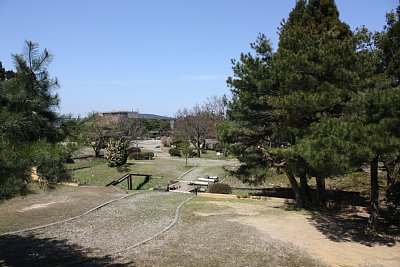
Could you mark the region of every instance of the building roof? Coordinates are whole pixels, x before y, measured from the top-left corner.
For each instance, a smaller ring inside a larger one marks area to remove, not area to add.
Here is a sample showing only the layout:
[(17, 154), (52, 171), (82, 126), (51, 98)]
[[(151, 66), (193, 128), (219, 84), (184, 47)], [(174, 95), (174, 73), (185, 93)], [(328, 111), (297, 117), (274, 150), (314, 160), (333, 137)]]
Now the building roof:
[(174, 118), (152, 114), (143, 114), (139, 113), (138, 116), (139, 119), (151, 119), (168, 120), (173, 120)]
[(136, 111), (130, 111), (118, 110), (120, 111), (115, 110), (113, 111), (99, 112), (102, 114), (114, 114), (129, 113), (139, 113)]

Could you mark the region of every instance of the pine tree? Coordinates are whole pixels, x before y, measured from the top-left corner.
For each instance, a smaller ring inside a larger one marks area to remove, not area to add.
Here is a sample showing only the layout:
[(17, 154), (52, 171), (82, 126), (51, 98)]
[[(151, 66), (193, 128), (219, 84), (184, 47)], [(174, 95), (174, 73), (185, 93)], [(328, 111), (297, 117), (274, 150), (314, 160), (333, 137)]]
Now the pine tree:
[[(400, 87), (400, 5), (398, 5), (396, 13), (392, 12), (387, 15), (387, 24), (385, 27), (384, 31), (376, 36), (376, 45), (379, 50), (379, 62), (381, 65), (381, 70), (388, 78), (392, 87)], [(394, 185), (397, 176), (400, 171), (400, 153), (394, 160), (384, 159), (384, 163), (387, 171), (387, 189)], [(399, 136), (400, 128), (398, 124), (396, 129), (396, 123), (392, 124), (393, 129), (391, 130)]]
[[(307, 193), (307, 177), (316, 176), (318, 197), (320, 203), (324, 202), (325, 178), (350, 172), (368, 161), (371, 165), (371, 203), (377, 203), (377, 161), (383, 158), (394, 158), (398, 150), (399, 116), (398, 98), (400, 95), (397, 88), (389, 89), (388, 84), (395, 88), (396, 75), (388, 70), (389, 63), (385, 63), (384, 50), (396, 54), (396, 47), (392, 42), (392, 48), (376, 50), (371, 34), (364, 28), (353, 34), (348, 25), (340, 21), (339, 14), (334, 1), (326, 0), (298, 1), (287, 19), (281, 25), (278, 50), (274, 55), (265, 38), (255, 44), (256, 55), (242, 54), (240, 62), (234, 62), (233, 70), (236, 78), (229, 78), (228, 83), (231, 87), (233, 98), (229, 106), (229, 116), (233, 123), (229, 139), (235, 144), (231, 147), (240, 160), (245, 163), (242, 167), (246, 182), (261, 181), (265, 175), (264, 169), (272, 166), (283, 167), (295, 193), (298, 204), (304, 203)], [(393, 29), (397, 24), (392, 20), (387, 29), (392, 39), (396, 39)], [(378, 45), (387, 45), (388, 37), (383, 34)], [(301, 187), (298, 186), (295, 175), (299, 175)], [(378, 213), (371, 212), (371, 217)]]
[[(283, 23), (280, 32), (279, 46), (273, 62), (274, 71), (280, 94), (272, 100), (280, 115), (287, 142), (290, 144), (289, 157), (294, 159), (291, 164), (293, 169), (298, 169), (300, 173), (315, 176), (316, 178), (319, 201), (324, 203), (325, 178), (331, 174), (327, 171), (332, 168), (310, 162), (310, 158), (303, 154), (303, 150), (309, 151), (304, 142), (301, 146), (295, 147), (298, 142), (309, 135), (311, 131), (310, 126), (327, 121), (321, 121), (321, 117), (335, 118), (340, 117), (344, 111), (346, 103), (350, 100), (352, 93), (356, 91), (358, 77), (354, 69), (356, 44), (348, 25), (340, 21), (339, 13), (333, 0), (312, 0), (308, 1), (298, 1), (287, 22)], [(318, 153), (320, 149), (313, 152)], [(315, 158), (320, 156), (315, 154)]]
[(18, 193), (25, 193), (30, 180), (30, 171), (33, 166), (38, 167), (38, 174), (47, 179), (55, 179), (61, 170), (65, 156), (63, 147), (57, 143), (66, 136), (61, 129), (62, 119), (54, 110), (58, 107), (59, 97), (52, 91), (59, 86), (57, 80), (49, 77), (47, 67), (53, 56), (46, 50), (39, 54), (38, 44), (26, 41), (23, 54), (13, 56), (16, 71), (7, 73), (15, 73), (0, 81), (0, 181), (1, 188), (0, 193), (0, 200)]
[(385, 73), (389, 78), (392, 86), (396, 86), (400, 85), (400, 4), (397, 8), (396, 12), (392, 12), (387, 14), (387, 24), (385, 27), (385, 31), (378, 36), (377, 45), (381, 51), (381, 62)]
[[(263, 175), (249, 176), (250, 170), (259, 167), (265, 168), (261, 154), (257, 152), (257, 145), (272, 137), (272, 120), (271, 107), (268, 103), (268, 95), (274, 94), (271, 84), (272, 80), (271, 72), (272, 52), (272, 48), (268, 39), (263, 35), (259, 35), (258, 39), (251, 46), (256, 53), (254, 56), (249, 53), (240, 55), (240, 61), (232, 60), (234, 77), (228, 77), (227, 84), (231, 89), (232, 95), (232, 99), (228, 104), (228, 117), (233, 123), (225, 137), (229, 143), (233, 144), (231, 148), (232, 152), (237, 156), (240, 161), (247, 164), (241, 166), (244, 173), (241, 177), (246, 182), (252, 182), (256, 183), (265, 176)], [(259, 173), (263, 173), (262, 169)]]
[(397, 14), (393, 13), (387, 14), (387, 25), (384, 31), (374, 36), (365, 29), (360, 30), (358, 35), (361, 36), (358, 48), (357, 58), (358, 64), (357, 68), (360, 78), (360, 86), (359, 90), (350, 103), (350, 108), (352, 115), (350, 118), (359, 125), (364, 128), (365, 142), (364, 150), (369, 150), (369, 158), (365, 161), (370, 163), (371, 170), (370, 177), (371, 186), (370, 201), (370, 215), (368, 223), (369, 228), (376, 229), (378, 225), (379, 209), (378, 161), (383, 161), (387, 168), (388, 188), (394, 183), (400, 164), (400, 84), (399, 80), (400, 54), (400, 47), (399, 43), (400, 37), (400, 5), (397, 10)]

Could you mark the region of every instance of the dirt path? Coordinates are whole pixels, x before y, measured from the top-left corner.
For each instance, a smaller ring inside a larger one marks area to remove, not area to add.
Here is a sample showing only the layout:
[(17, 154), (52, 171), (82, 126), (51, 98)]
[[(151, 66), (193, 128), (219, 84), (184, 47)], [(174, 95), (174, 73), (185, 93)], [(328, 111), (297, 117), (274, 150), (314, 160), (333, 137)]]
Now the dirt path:
[(80, 187), (60, 186), (58, 189), (41, 192), (37, 194), (33, 194), (23, 197), (17, 197), (6, 201), (0, 205), (0, 234), (7, 232), (19, 230), (33, 227), (67, 219), (71, 217), (76, 216), (100, 204), (120, 197), (126, 195), (123, 191), (117, 188), (113, 187), (96, 186)]
[[(391, 267), (400, 266), (400, 244), (395, 242), (388, 241), (385, 245), (378, 242), (365, 242), (349, 240), (349, 233), (340, 233), (341, 229), (336, 229), (334, 224), (323, 226), (333, 228), (324, 230), (330, 230), (337, 231), (339, 235), (342, 235), (343, 239), (335, 241), (318, 229), (314, 217), (308, 214), (294, 211), (274, 214), (277, 216), (265, 216), (259, 205), (236, 203), (219, 201), (212, 204), (214, 205), (229, 208), (239, 215), (231, 220), (245, 225), (253, 227), (262, 233), (267, 234), (275, 239), (290, 243), (307, 252), (312, 256), (319, 259), (327, 264), (331, 266), (384, 266)], [(201, 214), (204, 216), (210, 216), (210, 214)]]
[[(215, 160), (199, 158), (190, 159), (190, 164), (194, 167), (182, 175), (178, 178), (179, 182), (175, 185), (179, 188), (174, 191), (178, 192), (185, 193), (193, 192), (196, 186), (190, 185), (190, 182), (195, 181), (201, 177), (205, 177), (208, 175), (217, 176), (221, 177), (220, 178), (222, 182), (228, 174), (223, 170), (223, 167), (231, 166), (235, 166), (238, 162), (235, 160)], [(184, 159), (176, 158), (172, 158), (177, 161), (181, 161)]]
[(235, 218), (243, 216), (250, 216), (254, 214), (253, 210), (236, 213), (234, 207), (222, 206), (218, 205), (219, 201), (198, 202), (198, 198), (188, 202), (182, 212), (180, 222), (169, 231), (150, 242), (124, 255), (120, 262), (134, 262), (139, 266), (247, 266), (323, 266), (323, 264), (298, 248), (288, 243), (274, 238), (250, 226), (237, 222)]
[(175, 217), (176, 207), (190, 196), (183, 194), (152, 192), (143, 192), (110, 204), (94, 212), (88, 214), (75, 220), (54, 226), (47, 227), (42, 229), (14, 235), (0, 236), (0, 265), (2, 260), (10, 266), (26, 266), (63, 265), (67, 263), (73, 265), (80, 264), (84, 266), (101, 265), (108, 264), (114, 261), (114, 253), (147, 239), (160, 232), (172, 223)]
[[(189, 172), (185, 175), (181, 177), (181, 180), (186, 181), (193, 181), (197, 179), (206, 175), (216, 175), (223, 179), (223, 175), (224, 176), (228, 174), (221, 168), (229, 166), (234, 166), (238, 162), (235, 160), (229, 160), (221, 159), (221, 160), (197, 158), (193, 158), (188, 161), (190, 165), (197, 166), (193, 170)], [(176, 158), (172, 159), (179, 161), (184, 161), (184, 159)]]

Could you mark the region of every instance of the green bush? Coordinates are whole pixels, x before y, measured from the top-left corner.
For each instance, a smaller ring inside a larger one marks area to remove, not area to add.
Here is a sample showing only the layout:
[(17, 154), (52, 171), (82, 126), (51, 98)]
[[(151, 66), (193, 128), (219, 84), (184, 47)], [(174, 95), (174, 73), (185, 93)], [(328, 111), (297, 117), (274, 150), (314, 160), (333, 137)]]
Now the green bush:
[(228, 184), (220, 183), (215, 183), (211, 185), (209, 191), (211, 192), (209, 193), (226, 194), (230, 194), (232, 193), (232, 189), (231, 188)]
[(134, 152), (130, 154), (129, 155), (129, 159), (142, 160), (152, 160), (154, 157), (154, 153), (152, 152)]
[(192, 150), (189, 155), (189, 158), (197, 157), (197, 152), (194, 150)]
[(128, 147), (127, 153), (130, 154), (135, 152), (139, 152), (140, 154), (141, 150), (139, 147), (130, 147), (129, 149)]
[(107, 149), (105, 155), (106, 160), (107, 158), (108, 166), (111, 167), (116, 167), (124, 165), (127, 161), (128, 156), (127, 152), (127, 148), (128, 144), (126, 142), (119, 140), (111, 140), (108, 142)]
[(181, 157), (181, 150), (177, 148), (172, 148), (170, 149), (169, 150), (169, 154), (172, 156)]
[(19, 194), (21, 195), (25, 195), (29, 192), (28, 183), (24, 181), (18, 180), (20, 179), (15, 179), (15, 177), (9, 177), (5, 176), (0, 182), (0, 204), (2, 200), (11, 198)]

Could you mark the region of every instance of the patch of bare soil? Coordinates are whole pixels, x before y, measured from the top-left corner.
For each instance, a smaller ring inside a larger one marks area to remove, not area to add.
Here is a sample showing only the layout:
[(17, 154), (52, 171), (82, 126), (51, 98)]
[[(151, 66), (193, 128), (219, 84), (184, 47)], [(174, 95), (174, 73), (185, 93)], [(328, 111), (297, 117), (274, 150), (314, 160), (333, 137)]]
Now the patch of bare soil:
[(382, 237), (375, 238), (361, 237), (364, 233), (359, 233), (360, 228), (357, 228), (357, 219), (365, 214), (349, 213), (343, 213), (325, 214), (325, 216), (292, 211), (290, 212), (280, 212), (272, 216), (268, 214), (263, 214), (259, 207), (248, 204), (228, 202), (219, 202), (215, 203), (211, 202), (210, 205), (224, 206), (233, 210), (236, 214), (241, 216), (236, 216), (230, 220), (246, 226), (254, 227), (258, 231), (268, 235), (274, 239), (293, 244), (296, 247), (307, 252), (312, 256), (331, 266), (400, 266), (400, 244), (393, 239)]
[[(46, 266), (119, 266), (115, 261), (115, 253), (155, 235), (167, 227), (174, 220), (176, 207), (184, 200), (191, 196), (184, 194), (166, 193), (156, 192), (141, 192), (105, 206), (98, 210), (71, 221), (37, 230), (12, 235), (0, 236), (0, 266)], [(124, 261), (123, 266), (130, 263)]]
[(34, 227), (67, 219), (79, 215), (96, 206), (108, 201), (125, 195), (125, 193), (117, 188), (111, 187), (97, 187), (93, 186), (87, 187), (78, 187), (60, 186), (59, 188), (29, 195), (24, 197), (19, 197), (8, 200), (0, 204), (0, 234), (13, 231)]
[[(360, 234), (357, 220), (365, 220), (364, 214), (352, 213), (335, 213), (323, 214), (315, 212), (287, 211), (285, 203), (277, 203), (266, 201), (196, 198), (187, 203), (182, 210), (180, 219), (174, 227), (160, 235), (156, 235), (171, 224), (174, 219), (177, 206), (191, 196), (187, 194), (152, 192), (142, 192), (117, 201), (75, 220), (38, 230), (17, 234), (0, 236), (0, 266), (200, 266), (390, 266), (399, 266), (400, 258), (400, 246), (393, 239), (382, 237), (367, 239)], [(125, 194), (110, 187), (63, 188), (58, 191), (13, 199), (0, 205), (0, 213), (7, 215), (0, 217), (0, 229), (2, 233), (56, 221), (80, 214), (89, 209), (108, 200)], [(147, 243), (126, 251), (122, 250), (151, 237), (155, 237)]]
[(220, 201), (211, 201), (199, 205), (194, 202), (190, 202), (185, 206), (178, 224), (169, 231), (148, 243), (127, 253), (122, 260), (130, 262), (134, 261), (139, 266), (323, 266), (323, 264), (289, 243), (273, 238), (269, 235), (250, 226), (243, 224), (235, 219), (243, 217), (250, 217), (260, 213), (260, 207), (243, 204), (236, 204), (232, 206), (226, 206)]

